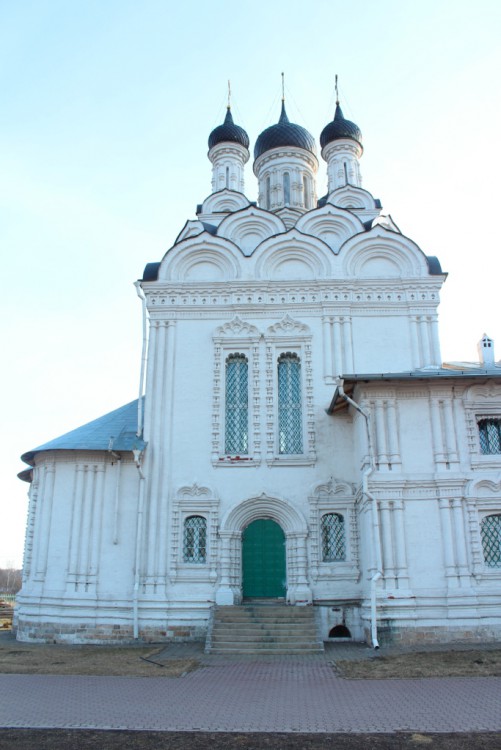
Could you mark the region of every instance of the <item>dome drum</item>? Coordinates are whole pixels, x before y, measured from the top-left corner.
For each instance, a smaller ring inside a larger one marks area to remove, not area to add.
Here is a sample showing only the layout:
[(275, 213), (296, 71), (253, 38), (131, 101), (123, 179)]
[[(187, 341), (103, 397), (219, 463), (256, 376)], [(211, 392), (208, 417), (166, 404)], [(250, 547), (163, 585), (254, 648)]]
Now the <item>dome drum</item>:
[(213, 147), (209, 152), (208, 156), (213, 166), (212, 173), (212, 192), (214, 193), (226, 188), (238, 192), (244, 192), (244, 167), (249, 159), (249, 151), (241, 145), (236, 143), (222, 142)]
[(212, 193), (225, 189), (244, 193), (244, 166), (249, 158), (249, 137), (244, 129), (234, 124), (230, 108), (228, 107), (224, 123), (213, 130), (210, 135), (208, 141), (209, 150), (208, 157), (213, 166), (212, 173)]
[(278, 150), (263, 154), (254, 164), (254, 171), (258, 178), (259, 194), (258, 204), (262, 208), (273, 211), (288, 207), (301, 210), (308, 210), (316, 206), (316, 175), (318, 167), (318, 162), (315, 156), (301, 149), (290, 147), (283, 151)]

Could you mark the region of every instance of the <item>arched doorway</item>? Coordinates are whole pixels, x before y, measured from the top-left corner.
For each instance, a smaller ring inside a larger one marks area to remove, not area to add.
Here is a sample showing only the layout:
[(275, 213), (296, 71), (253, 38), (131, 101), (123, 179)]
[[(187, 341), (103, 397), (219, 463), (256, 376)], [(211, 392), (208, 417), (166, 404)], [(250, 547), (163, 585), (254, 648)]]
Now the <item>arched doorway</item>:
[(242, 585), (244, 598), (280, 598), (286, 596), (286, 566), (285, 535), (283, 530), (278, 523), (270, 519), (257, 519), (249, 524), (243, 531), (242, 540)]

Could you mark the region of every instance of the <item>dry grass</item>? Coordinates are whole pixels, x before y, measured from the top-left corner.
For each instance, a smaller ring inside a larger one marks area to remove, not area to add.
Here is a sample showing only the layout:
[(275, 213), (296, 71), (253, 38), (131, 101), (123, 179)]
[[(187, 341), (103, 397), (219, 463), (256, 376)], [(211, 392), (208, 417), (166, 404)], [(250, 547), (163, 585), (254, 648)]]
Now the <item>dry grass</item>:
[(490, 650), (438, 651), (422, 652), (383, 656), (376, 656), (369, 659), (353, 661), (335, 661), (335, 668), (342, 677), (350, 679), (392, 679), (441, 677), (474, 676), (482, 677), (491, 676), (501, 676), (501, 649)]
[(45, 644), (28, 644), (11, 641), (0, 644), (0, 673), (33, 674), (86, 675), (130, 676), (141, 677), (178, 677), (197, 668), (200, 664), (194, 659), (175, 659), (154, 663), (156, 655), (161, 652), (161, 648), (141, 647), (72, 646)]

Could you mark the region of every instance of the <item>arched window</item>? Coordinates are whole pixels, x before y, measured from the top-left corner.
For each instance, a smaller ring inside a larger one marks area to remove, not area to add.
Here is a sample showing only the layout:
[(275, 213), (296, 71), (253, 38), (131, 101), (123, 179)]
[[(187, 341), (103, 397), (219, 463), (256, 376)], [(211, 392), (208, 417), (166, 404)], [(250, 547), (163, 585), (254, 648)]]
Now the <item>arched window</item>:
[(310, 199), (308, 187), (308, 181), (306, 176), (303, 176), (303, 184), (304, 204), (305, 208), (309, 209), (310, 207)]
[(280, 355), (278, 359), (278, 412), (279, 434), (279, 454), (303, 454), (302, 437), (302, 409), (301, 386), (301, 367), (300, 360), (297, 354), (288, 352)]
[(230, 171), (228, 166), (226, 166), (225, 174), (226, 178), (226, 188), (229, 188), (230, 186), (230, 175), (229, 173)]
[(269, 211), (271, 208), (271, 180), (270, 176), (266, 176), (266, 207)]
[(345, 561), (346, 556), (345, 528), (344, 518), (341, 514), (335, 513), (329, 513), (322, 516), (321, 523), (322, 549), (322, 558), (323, 562)]
[(290, 174), (286, 172), (286, 173), (283, 174), (283, 183), (284, 201), (284, 205), (289, 205), (290, 203)]
[(501, 419), (492, 418), (490, 419), (483, 419), (478, 421), (479, 436), (481, 452), (483, 454), (501, 454)]
[(201, 516), (191, 516), (186, 518), (184, 524), (183, 547), (183, 558), (184, 562), (202, 564), (206, 562), (206, 551), (207, 523), (205, 518)]
[(244, 354), (231, 354), (226, 358), (225, 381), (225, 453), (231, 455), (248, 454), (248, 361)]
[(490, 567), (501, 568), (501, 514), (487, 515), (481, 522), (481, 534), (483, 553), (485, 564)]

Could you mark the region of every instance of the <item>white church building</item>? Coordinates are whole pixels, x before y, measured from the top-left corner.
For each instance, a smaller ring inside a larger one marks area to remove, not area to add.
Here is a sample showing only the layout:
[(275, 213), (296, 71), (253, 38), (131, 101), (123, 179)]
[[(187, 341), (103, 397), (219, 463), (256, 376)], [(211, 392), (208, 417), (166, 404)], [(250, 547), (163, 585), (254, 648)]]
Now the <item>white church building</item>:
[(320, 156), (327, 165), (327, 195), (317, 198), (318, 149), (312, 134), (289, 121), (283, 101), (279, 121), (260, 134), (254, 146), (253, 172), (259, 188), (257, 204), (245, 196), (244, 169), (250, 157), (248, 134), (234, 122), (229, 106), (224, 122), (208, 136), (213, 189), (161, 260), (147, 265), (137, 287), (148, 332), (142, 357), (141, 398), (22, 455), (28, 466), (19, 476), (30, 483), (23, 586), (18, 598), (17, 637), (23, 641), (107, 642), (204, 639), (215, 608), (230, 608), (256, 599), (315, 609), (321, 640), (340, 635), (369, 643), (492, 640), (501, 637), (501, 365), (495, 364), (493, 342), (485, 335), (479, 345), (479, 363), (442, 364), (437, 319), (440, 291), (446, 277), (439, 263), (404, 235), (362, 184), (359, 163), (363, 151), (360, 127), (344, 118), (340, 105), (320, 136)]

